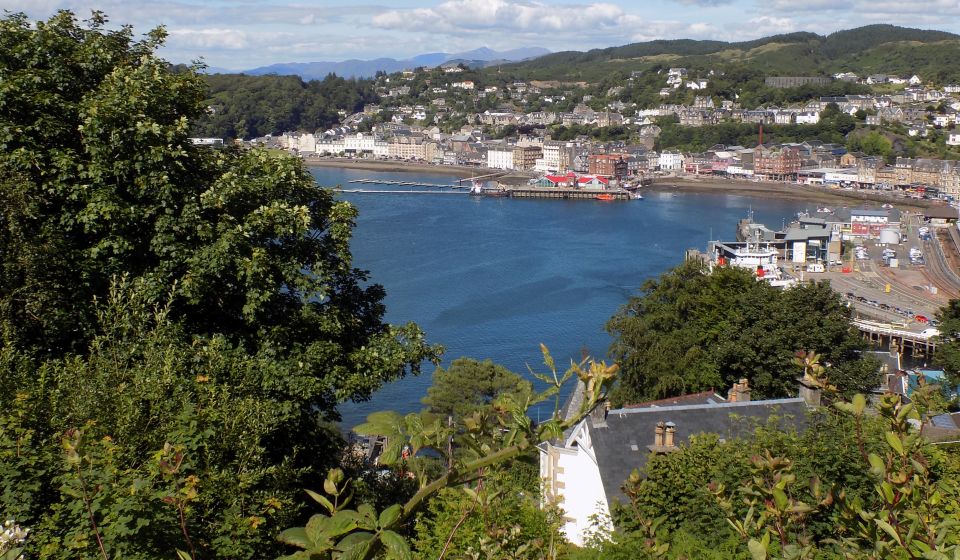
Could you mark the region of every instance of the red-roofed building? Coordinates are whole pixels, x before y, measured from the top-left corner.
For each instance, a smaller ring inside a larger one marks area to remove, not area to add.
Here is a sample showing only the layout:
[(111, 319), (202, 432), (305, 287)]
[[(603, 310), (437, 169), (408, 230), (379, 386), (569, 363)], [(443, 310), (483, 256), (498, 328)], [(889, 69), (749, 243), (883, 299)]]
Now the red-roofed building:
[(577, 182), (577, 174), (570, 172), (564, 175), (545, 175), (544, 180), (551, 184), (549, 186), (558, 187), (573, 187)]
[(609, 187), (610, 179), (606, 177), (598, 176), (582, 176), (577, 179), (577, 183), (579, 187), (601, 188), (605, 188)]

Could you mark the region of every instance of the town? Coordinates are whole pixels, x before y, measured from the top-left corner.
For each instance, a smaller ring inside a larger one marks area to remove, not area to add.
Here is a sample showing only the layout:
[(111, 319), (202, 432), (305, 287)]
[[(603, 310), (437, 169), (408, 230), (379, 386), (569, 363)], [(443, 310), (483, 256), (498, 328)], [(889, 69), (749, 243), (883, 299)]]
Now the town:
[[(330, 157), (365, 158), (526, 172), (548, 184), (570, 172), (613, 180), (613, 185), (654, 177), (717, 176), (734, 179), (828, 185), (840, 188), (909, 189), (917, 197), (952, 199), (960, 196), (959, 131), (954, 131), (960, 111), (960, 86), (951, 84), (933, 88), (916, 75), (905, 77), (878, 75), (859, 77), (846, 72), (832, 77), (768, 77), (764, 83), (771, 89), (822, 87), (832, 83), (853, 84), (861, 88), (882, 88), (886, 93), (821, 96), (782, 106), (743, 107), (735, 100), (700, 94), (709, 87), (712, 71), (697, 79), (684, 67), (658, 71), (665, 86), (660, 95), (693, 98), (689, 104), (667, 102), (645, 109), (619, 100), (635, 77), (598, 95), (586, 93), (595, 89), (532, 81), (486, 86), (457, 78), (463, 66), (431, 69), (422, 68), (376, 79), (382, 103), (366, 105), (361, 113), (342, 115), (341, 125), (322, 132), (293, 131), (255, 141), (286, 149), (307, 159)], [(685, 150), (664, 138), (664, 128), (705, 129), (722, 125), (752, 126), (753, 143), (704, 145), (699, 151)], [(816, 139), (827, 119), (841, 123), (837, 130), (849, 137), (832, 143)], [(764, 130), (790, 130), (793, 136), (811, 135), (788, 142), (777, 141), (778, 133), (764, 135)], [(516, 107), (537, 107), (537, 111), (518, 111)], [(491, 108), (474, 112), (469, 109), (484, 106)]]

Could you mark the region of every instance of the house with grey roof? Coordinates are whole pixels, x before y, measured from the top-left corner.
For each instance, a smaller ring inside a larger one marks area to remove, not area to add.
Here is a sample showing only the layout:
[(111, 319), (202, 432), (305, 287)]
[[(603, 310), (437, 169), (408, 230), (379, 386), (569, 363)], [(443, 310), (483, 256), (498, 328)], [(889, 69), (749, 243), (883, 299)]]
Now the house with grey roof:
[[(809, 390), (803, 393), (807, 398), (789, 398), (752, 401), (747, 380), (743, 379), (731, 388), (726, 398), (710, 391), (633, 405), (611, 410), (600, 406), (556, 441), (544, 442), (539, 445), (540, 475), (544, 485), (544, 500), (560, 507), (564, 513), (564, 533), (570, 542), (581, 546), (588, 531), (608, 528), (595, 526), (595, 520), (609, 520), (612, 504), (627, 501), (622, 487), (634, 469), (641, 473), (651, 455), (675, 452), (694, 435), (705, 433), (716, 434), (725, 439), (748, 436), (760, 425), (775, 424), (785, 431), (805, 429), (808, 407), (819, 403), (819, 396)], [(576, 393), (571, 399), (569, 409), (575, 409)]]

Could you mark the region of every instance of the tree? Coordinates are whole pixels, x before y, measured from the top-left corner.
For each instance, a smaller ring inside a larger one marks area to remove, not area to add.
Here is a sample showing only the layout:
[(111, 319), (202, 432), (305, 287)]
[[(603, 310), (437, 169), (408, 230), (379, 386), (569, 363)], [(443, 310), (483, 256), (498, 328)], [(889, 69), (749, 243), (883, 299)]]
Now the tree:
[[(7, 83), (0, 118), (6, 148), (0, 156), (0, 179), (2, 183), (0, 309), (6, 343), (56, 357), (85, 346), (95, 333), (93, 299), (105, 297), (112, 279), (121, 273), (143, 281), (155, 304), (170, 296), (171, 317), (190, 334), (221, 333), (252, 351), (271, 348), (281, 362), (316, 373), (315, 403), (321, 411), (346, 398), (367, 398), (376, 387), (433, 354), (414, 325), (396, 328), (382, 324), (384, 290), (352, 265), (349, 243), (356, 210), (317, 185), (298, 160), (259, 152), (212, 151), (194, 148), (188, 138), (190, 120), (202, 114), (203, 81), (191, 72), (174, 73), (151, 53), (163, 42), (163, 30), (153, 31), (144, 42), (134, 42), (129, 28), (104, 32), (105, 19), (96, 13), (88, 28), (80, 27), (70, 12), (61, 12), (33, 28), (23, 15), (12, 15), (0, 22), (0, 65)], [(41, 50), (62, 56), (35, 56)]]
[(65, 557), (104, 555), (109, 546), (126, 558), (167, 556), (173, 543), (223, 557), (264, 557), (274, 552), (276, 527), (288, 525), (299, 515), (293, 496), (334, 462), (341, 439), (327, 425), (345, 399), (366, 399), (382, 384), (439, 357), (440, 348), (427, 345), (417, 325), (393, 326), (383, 323), (383, 289), (353, 266), (349, 243), (357, 210), (317, 185), (298, 160), (261, 151), (210, 150), (194, 147), (188, 138), (191, 122), (205, 111), (203, 80), (191, 71), (176, 71), (153, 54), (165, 38), (162, 28), (135, 42), (129, 26), (108, 32), (104, 15), (95, 12), (85, 27), (69, 12), (61, 12), (34, 24), (18, 13), (0, 19), (0, 251), (0, 335), (2, 339), (0, 406), (0, 510), (23, 513), (19, 520), (34, 529), (27, 547), (44, 546)]
[(861, 151), (868, 155), (888, 156), (892, 150), (892, 142), (883, 135), (875, 131), (859, 137), (853, 138), (849, 141), (850, 149), (854, 151)]
[(448, 369), (438, 367), (433, 376), (433, 382), (422, 401), (432, 413), (452, 416), (459, 419), (464, 418), (475, 412), (486, 409), (500, 396), (508, 394), (517, 400), (521, 400), (532, 392), (531, 384), (514, 373), (488, 359), (482, 362), (468, 358), (461, 358), (454, 361)]
[(938, 311), (937, 320), (941, 323), (938, 328), (940, 332), (937, 350), (934, 356), (934, 365), (943, 368), (949, 382), (954, 387), (960, 385), (960, 338), (960, 299), (951, 299), (946, 306)]
[(779, 291), (756, 279), (749, 271), (728, 267), (719, 267), (710, 272), (692, 260), (643, 285), (640, 296), (633, 297), (606, 325), (614, 337), (610, 352), (622, 366), (621, 382), (611, 396), (616, 404), (660, 398), (732, 385), (737, 379), (747, 378), (759, 398), (781, 397), (795, 394), (797, 374), (793, 362), (795, 351), (800, 350), (819, 352), (830, 365), (829, 376), (838, 371), (836, 382), (841, 392), (846, 394), (874, 386), (879, 382), (878, 363), (861, 357), (861, 343), (851, 330), (848, 309), (826, 283), (805, 284), (785, 291)]

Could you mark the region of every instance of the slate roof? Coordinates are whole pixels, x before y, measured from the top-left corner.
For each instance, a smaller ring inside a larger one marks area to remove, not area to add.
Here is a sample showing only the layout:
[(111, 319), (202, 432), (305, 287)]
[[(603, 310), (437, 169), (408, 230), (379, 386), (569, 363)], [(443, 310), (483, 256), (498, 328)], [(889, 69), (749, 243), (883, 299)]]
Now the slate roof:
[(770, 416), (777, 416), (783, 430), (794, 428), (800, 431), (806, 426), (806, 404), (799, 398), (739, 402), (615, 409), (608, 412), (605, 419), (587, 418), (590, 437), (608, 502), (612, 504), (615, 499), (627, 501), (621, 487), (634, 468), (643, 471), (650, 453), (647, 447), (653, 444), (657, 422), (673, 422), (676, 426), (675, 442), (679, 444), (700, 433), (715, 433), (727, 439), (751, 434), (758, 423), (763, 425)]
[(945, 219), (958, 219), (958, 210), (949, 206), (934, 206), (924, 209), (923, 213), (926, 218)]
[(814, 226), (812, 225), (806, 228), (792, 227), (788, 228), (784, 237), (784, 241), (805, 241), (814, 238), (828, 238), (832, 232), (828, 226)]

